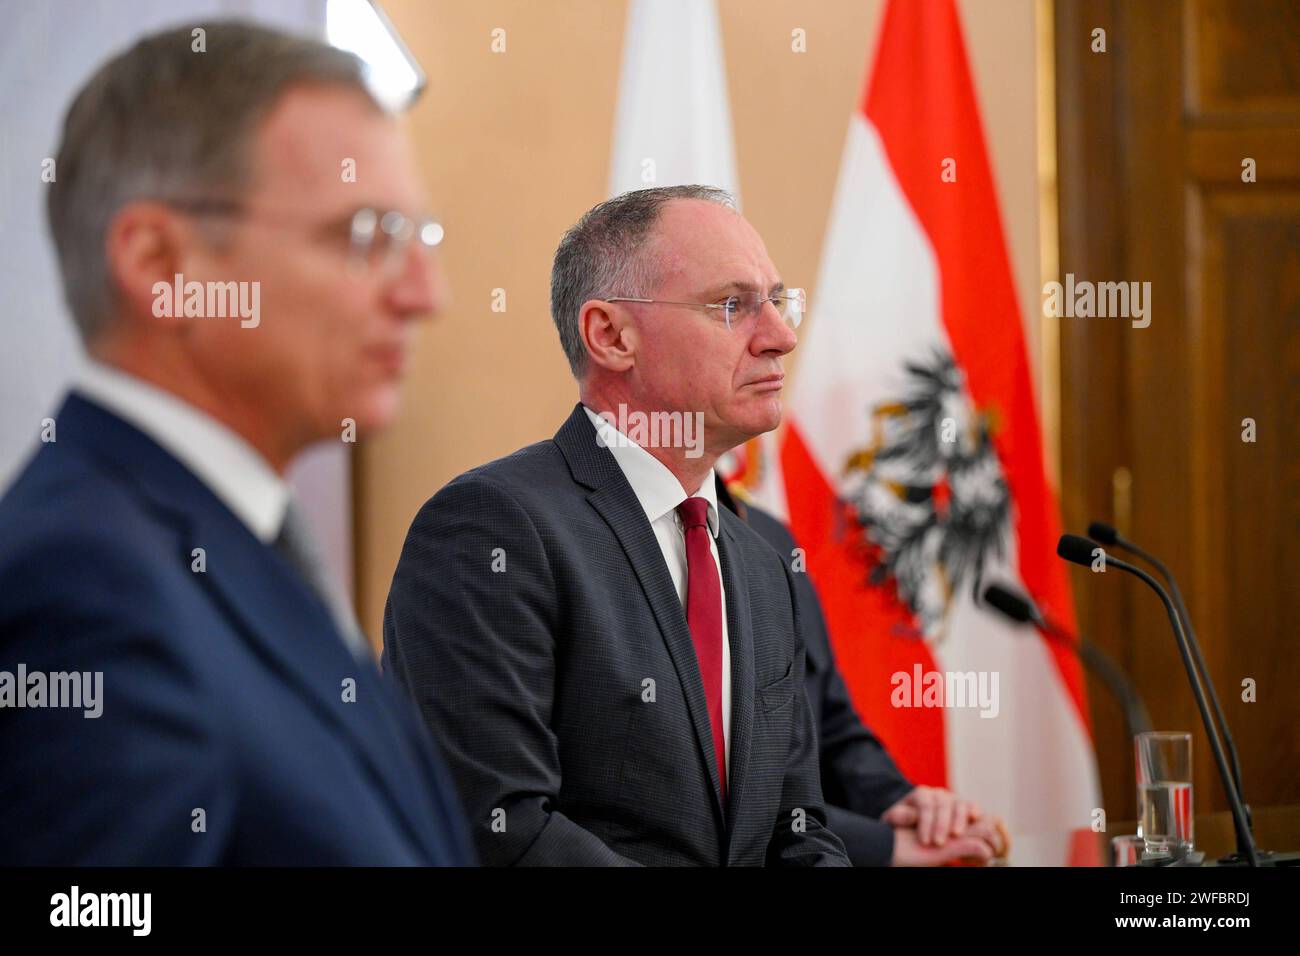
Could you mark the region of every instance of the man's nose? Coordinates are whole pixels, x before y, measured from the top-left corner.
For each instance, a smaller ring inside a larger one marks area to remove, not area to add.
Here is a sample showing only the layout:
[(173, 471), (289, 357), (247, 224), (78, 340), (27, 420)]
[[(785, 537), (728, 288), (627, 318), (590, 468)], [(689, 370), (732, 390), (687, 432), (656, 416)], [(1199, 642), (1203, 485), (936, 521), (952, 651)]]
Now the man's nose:
[(447, 300), (448, 288), (439, 258), (435, 253), (419, 248), (414, 244), (405, 251), (398, 273), (389, 284), (388, 297), (391, 307), (404, 318), (416, 319), (433, 317), (444, 309)]
[(795, 331), (783, 317), (780, 310), (774, 302), (768, 301), (763, 304), (755, 334), (751, 342), (751, 351), (757, 355), (772, 352), (783, 356), (794, 350), (797, 344), (797, 337)]

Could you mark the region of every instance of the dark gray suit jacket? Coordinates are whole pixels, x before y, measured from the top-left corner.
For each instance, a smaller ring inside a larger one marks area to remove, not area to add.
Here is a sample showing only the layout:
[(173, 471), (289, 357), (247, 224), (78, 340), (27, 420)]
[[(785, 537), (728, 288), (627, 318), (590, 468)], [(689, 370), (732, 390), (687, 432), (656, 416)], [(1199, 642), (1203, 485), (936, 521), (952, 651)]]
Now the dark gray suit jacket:
[(483, 861), (488, 864), (665, 865), (848, 865), (842, 843), (825, 827), (813, 719), (804, 692), (804, 658), (795, 618), (792, 576), (766, 544), (734, 514), (722, 508), (719, 539), (731, 651), (732, 707), (728, 802), (721, 803), (705, 694), (683, 608), (646, 515), (610, 451), (597, 445), (594, 428), (579, 404), (554, 437), (456, 478), (422, 507), (409, 530), (385, 612), (385, 665), (412, 694), (445, 751)]
[[(878, 738), (863, 724), (854, 707), (844, 681), (836, 666), (819, 597), (807, 573), (794, 571), (799, 618), (806, 650), (806, 691), (818, 733), (821, 781), (826, 800), (828, 823), (832, 831), (841, 838), (853, 863), (858, 866), (886, 866), (891, 863), (894, 846), (894, 828), (877, 817), (915, 787), (898, 769)], [(775, 549), (789, 567), (797, 543), (786, 527), (769, 513), (733, 500), (720, 479), (717, 483), (720, 504), (733, 509)]]

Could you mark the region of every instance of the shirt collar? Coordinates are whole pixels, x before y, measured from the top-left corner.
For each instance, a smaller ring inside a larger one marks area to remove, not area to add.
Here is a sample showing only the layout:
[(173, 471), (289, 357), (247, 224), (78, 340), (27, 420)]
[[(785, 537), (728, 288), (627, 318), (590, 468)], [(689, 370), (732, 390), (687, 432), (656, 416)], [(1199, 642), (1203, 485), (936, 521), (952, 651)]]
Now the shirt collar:
[[(621, 433), (608, 421), (584, 405), (584, 410), (594, 426), (599, 442), (609, 449), (632, 488), (652, 525), (666, 514), (675, 513), (676, 507), (689, 497), (678, 480), (668, 468), (646, 450)], [(719, 531), (718, 505), (715, 484), (711, 471), (706, 477), (696, 495), (708, 501), (708, 523), (711, 534), (716, 538)]]
[(172, 394), (127, 373), (90, 359), (75, 388), (83, 395), (143, 431), (190, 470), (264, 543), (272, 544), (282, 527), (290, 495), (289, 487), (256, 450), (240, 436), (205, 413)]

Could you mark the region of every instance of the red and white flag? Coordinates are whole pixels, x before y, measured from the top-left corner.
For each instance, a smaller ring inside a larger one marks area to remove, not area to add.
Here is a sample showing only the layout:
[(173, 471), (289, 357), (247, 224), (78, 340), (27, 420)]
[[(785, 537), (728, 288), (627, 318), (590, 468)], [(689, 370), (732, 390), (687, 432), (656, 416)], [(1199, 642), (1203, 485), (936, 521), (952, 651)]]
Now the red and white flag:
[(1071, 626), (1073, 609), (1065, 568), (1053, 553), (1060, 523), (1046, 473), (1022, 321), (958, 15), (953, 0), (891, 0), (884, 14), (874, 68), (850, 126), (807, 334), (802, 337), (780, 456), (790, 521), (825, 606), (836, 656), (860, 713), (915, 782), (947, 787), (1000, 815), (1035, 847), (1032, 862), (1064, 864), (1073, 858), (1069, 831), (1088, 828), (1100, 803), (1083, 676), (1071, 651), (1028, 629), (1017, 629), (983, 606), (976, 594), (992, 581), (1013, 585), (1032, 596), (1052, 617)]

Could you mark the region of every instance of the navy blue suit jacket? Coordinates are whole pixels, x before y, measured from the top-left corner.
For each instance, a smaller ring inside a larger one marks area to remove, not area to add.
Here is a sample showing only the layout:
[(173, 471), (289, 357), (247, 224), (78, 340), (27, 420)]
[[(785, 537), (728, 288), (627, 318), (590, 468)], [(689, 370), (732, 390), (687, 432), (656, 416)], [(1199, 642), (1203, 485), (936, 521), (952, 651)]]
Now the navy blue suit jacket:
[[(277, 554), (258, 540), (189, 470), (142, 432), (99, 406), (73, 393), (56, 415), (57, 440), (43, 445), (0, 503), (0, 672), (102, 672), (102, 715), (91, 719), (74, 709), (0, 706), (0, 864), (465, 864), (474, 861), (456, 798), (420, 722), (370, 662), (359, 662), (345, 647), (325, 606)], [(203, 548), (206, 570), (194, 571), (197, 548)], [(355, 701), (344, 700), (347, 680), (355, 681)]]

